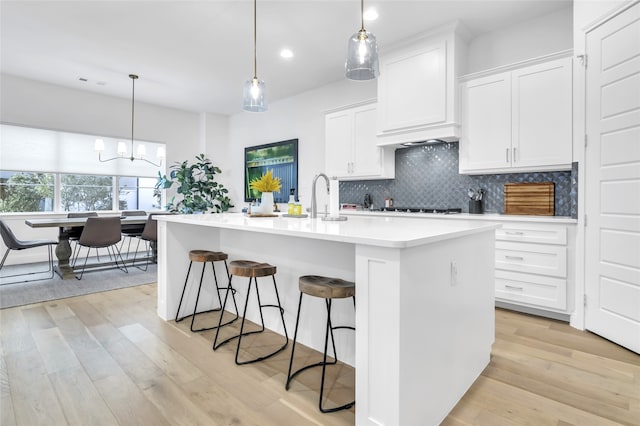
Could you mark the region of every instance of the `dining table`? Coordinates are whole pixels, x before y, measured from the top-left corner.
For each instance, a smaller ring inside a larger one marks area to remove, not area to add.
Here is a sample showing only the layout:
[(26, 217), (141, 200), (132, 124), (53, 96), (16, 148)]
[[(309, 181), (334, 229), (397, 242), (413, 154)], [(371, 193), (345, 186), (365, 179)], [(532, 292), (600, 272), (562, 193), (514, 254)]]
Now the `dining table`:
[[(57, 261), (54, 267), (57, 274), (63, 279), (71, 279), (75, 278), (75, 272), (73, 267), (70, 263), (72, 252), (71, 246), (69, 242), (69, 231), (75, 227), (84, 227), (87, 219), (86, 217), (79, 218), (50, 218), (28, 219), (24, 223), (33, 228), (41, 228), (56, 227), (59, 229), (58, 236), (58, 243), (55, 249), (55, 253)], [(136, 225), (145, 224), (148, 216), (121, 216), (121, 225)]]

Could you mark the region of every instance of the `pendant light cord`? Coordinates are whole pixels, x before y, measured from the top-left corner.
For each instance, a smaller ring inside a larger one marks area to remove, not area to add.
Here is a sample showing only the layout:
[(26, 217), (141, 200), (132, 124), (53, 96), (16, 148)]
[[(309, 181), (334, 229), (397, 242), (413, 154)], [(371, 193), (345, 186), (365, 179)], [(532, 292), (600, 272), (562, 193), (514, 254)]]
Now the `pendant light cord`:
[(257, 6), (257, 0), (254, 0), (254, 79), (257, 79), (257, 14), (256, 10)]
[(362, 32), (366, 31), (364, 25), (364, 0), (361, 0), (361, 30)]
[(135, 160), (134, 159), (134, 123), (135, 101), (135, 80), (139, 77), (136, 75), (132, 74), (128, 76), (132, 79), (132, 96), (131, 129), (131, 161)]

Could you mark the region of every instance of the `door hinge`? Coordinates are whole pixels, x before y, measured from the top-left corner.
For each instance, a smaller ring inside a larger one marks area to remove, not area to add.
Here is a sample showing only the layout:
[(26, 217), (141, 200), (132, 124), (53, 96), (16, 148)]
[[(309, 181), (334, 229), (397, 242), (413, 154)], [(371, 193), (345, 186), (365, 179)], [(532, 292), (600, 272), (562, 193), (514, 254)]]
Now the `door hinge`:
[(588, 56), (585, 54), (575, 56), (580, 60), (581, 65), (586, 69), (587, 68), (588, 60)]

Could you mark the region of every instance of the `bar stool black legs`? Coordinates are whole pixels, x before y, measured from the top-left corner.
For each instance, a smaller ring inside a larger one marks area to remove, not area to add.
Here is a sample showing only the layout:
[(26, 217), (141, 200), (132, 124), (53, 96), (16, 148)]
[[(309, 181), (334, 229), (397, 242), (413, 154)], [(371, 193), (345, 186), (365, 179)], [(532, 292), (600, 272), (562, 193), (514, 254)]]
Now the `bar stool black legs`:
[[(231, 323), (238, 319), (238, 309), (235, 298), (235, 290), (231, 287), (231, 283), (228, 266), (226, 261), (228, 257), (226, 253), (201, 250), (193, 250), (189, 252), (190, 262), (178, 308), (176, 314), (175, 322), (180, 322), (187, 317), (191, 316), (191, 320), (190, 331), (197, 332), (214, 329)], [(182, 317), (179, 316), (193, 262), (199, 262), (203, 263), (202, 270), (193, 313)], [(203, 279), (207, 263), (211, 264), (214, 277), (214, 282), (219, 302), (219, 308), (215, 308), (205, 311), (197, 312), (198, 304), (202, 287)], [(221, 311), (220, 320), (217, 326), (196, 328), (194, 326), (196, 315), (205, 313)], [(225, 304), (229, 290), (231, 292), (236, 314), (234, 318), (224, 323), (221, 323), (224, 312), (223, 305), (220, 295), (220, 290), (228, 290), (225, 294)], [(227, 287), (220, 287), (218, 283), (217, 277), (214, 265), (215, 261), (224, 261), (228, 282)]]
[[(355, 405), (355, 400), (337, 407), (327, 408), (323, 406), (324, 389), (326, 370), (326, 365), (334, 365), (338, 362), (333, 331), (339, 329), (348, 329), (355, 330), (355, 327), (347, 326), (333, 326), (331, 320), (331, 315), (332, 299), (337, 298), (341, 298), (352, 297), (355, 310), (355, 284), (339, 279), (316, 276), (304, 276), (299, 279), (300, 294), (293, 343), (285, 388), (288, 390), (294, 377), (300, 373), (310, 368), (322, 366), (322, 375), (318, 407), (321, 412), (325, 413), (348, 409)], [(292, 372), (302, 301), (304, 294), (325, 298), (327, 312), (327, 317), (323, 358), (322, 362), (307, 365)], [(331, 336), (334, 362), (327, 362), (328, 342)]]
[[(275, 277), (276, 267), (268, 264), (241, 260), (230, 262), (230, 268), (231, 272), (229, 282), (229, 287), (225, 296), (222, 306), (226, 306), (229, 291), (231, 288), (231, 282), (234, 276), (240, 276), (249, 277), (247, 292), (240, 331), (237, 335), (228, 338), (218, 343), (218, 339), (220, 327), (218, 327), (213, 343), (213, 350), (217, 350), (222, 345), (234, 339), (238, 339), (236, 350), (235, 361), (236, 365), (241, 365), (253, 363), (269, 358), (284, 350), (288, 343), (288, 336), (284, 319), (284, 310), (281, 305)], [(241, 347), (242, 337), (253, 334), (262, 333), (265, 329), (264, 319), (262, 309), (266, 307), (272, 307), (278, 309), (281, 319), (285, 335), (285, 340), (283, 345), (272, 352), (251, 359), (240, 361), (239, 356)], [(255, 287), (259, 310), (261, 323), (261, 328), (257, 330), (245, 332), (244, 330), (247, 308), (252, 285)], [(277, 304), (263, 304), (260, 298), (260, 294), (257, 281), (257, 277), (265, 277), (271, 275), (273, 283)]]

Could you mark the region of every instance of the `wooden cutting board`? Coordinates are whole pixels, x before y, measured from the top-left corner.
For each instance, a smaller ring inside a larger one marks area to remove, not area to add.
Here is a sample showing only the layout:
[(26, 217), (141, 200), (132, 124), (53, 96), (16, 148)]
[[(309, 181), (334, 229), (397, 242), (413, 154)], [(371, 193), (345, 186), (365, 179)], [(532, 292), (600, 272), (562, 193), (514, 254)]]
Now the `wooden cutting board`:
[(504, 184), (504, 213), (515, 215), (535, 215), (554, 216), (554, 182), (543, 182), (541, 183), (508, 183)]

